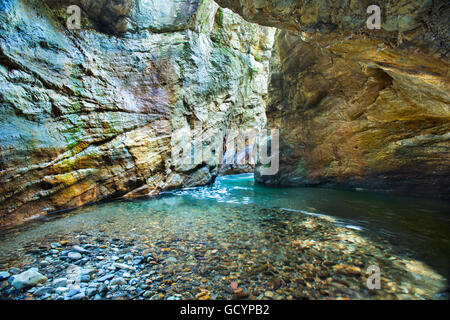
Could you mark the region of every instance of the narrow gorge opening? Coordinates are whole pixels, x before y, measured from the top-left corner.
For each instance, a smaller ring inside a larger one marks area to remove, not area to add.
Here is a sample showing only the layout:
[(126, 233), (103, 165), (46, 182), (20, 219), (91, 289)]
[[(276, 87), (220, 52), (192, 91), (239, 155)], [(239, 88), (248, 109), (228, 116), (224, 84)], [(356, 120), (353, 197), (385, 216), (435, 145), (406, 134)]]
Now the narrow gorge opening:
[[(448, 299), (450, 226), (449, 217), (450, 172), (449, 26), (445, 19), (450, 5), (441, 1), (360, 1), (349, 6), (346, 1), (330, 1), (158, 0), (83, 1), (79, 0), (2, 0), (0, 9), (0, 300), (185, 300)], [(368, 7), (380, 7), (380, 28), (370, 28)]]

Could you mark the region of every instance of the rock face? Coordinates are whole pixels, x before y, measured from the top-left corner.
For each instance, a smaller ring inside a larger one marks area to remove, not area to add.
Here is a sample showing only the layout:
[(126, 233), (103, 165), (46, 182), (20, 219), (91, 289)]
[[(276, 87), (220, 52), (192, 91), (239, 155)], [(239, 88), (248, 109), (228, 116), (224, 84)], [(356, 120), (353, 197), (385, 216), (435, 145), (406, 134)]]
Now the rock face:
[[(320, 185), (395, 191), (411, 195), (447, 198), (450, 194), (450, 82), (448, 54), (449, 50), (450, 30), (447, 19), (450, 7), (447, 1), (397, 1), (386, 3), (382, 1), (276, 1), (218, 0), (219, 4), (226, 6), (241, 14), (250, 21), (286, 29), (278, 32), (271, 62), (271, 79), (267, 114), (269, 127), (280, 127), (280, 172), (274, 176), (260, 176), (258, 167), (256, 177), (260, 182), (277, 185), (308, 186)], [(366, 9), (371, 5), (379, 5), (381, 13), (381, 30), (369, 30), (365, 24), (369, 16)]]
[[(247, 23), (230, 11), (221, 9), (214, 2), (189, 0), (177, 1), (97, 1), (91, 0), (63, 1), (8, 0), (0, 2), (0, 224), (14, 223), (51, 211), (76, 207), (88, 203), (119, 196), (132, 197), (151, 195), (165, 189), (207, 184), (213, 181), (218, 172), (218, 161), (193, 163), (173, 161), (172, 151), (193, 143), (187, 135), (173, 133), (191, 127), (194, 137), (217, 135), (232, 127), (264, 128), (269, 62), (275, 30)], [(67, 30), (67, 5), (76, 3), (83, 8), (81, 30)], [(208, 145), (211, 141), (204, 139), (203, 144)]]

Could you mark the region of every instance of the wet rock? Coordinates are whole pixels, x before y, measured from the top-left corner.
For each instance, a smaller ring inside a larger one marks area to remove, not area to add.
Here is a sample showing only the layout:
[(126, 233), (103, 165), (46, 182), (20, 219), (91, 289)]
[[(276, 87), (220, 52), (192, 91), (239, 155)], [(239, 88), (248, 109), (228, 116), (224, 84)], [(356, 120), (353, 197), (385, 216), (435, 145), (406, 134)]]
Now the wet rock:
[(81, 275), (80, 280), (82, 282), (89, 282), (91, 279), (90, 275), (86, 274), (85, 275)]
[(78, 289), (73, 289), (69, 290), (66, 294), (66, 297), (69, 298), (71, 298), (79, 294), (81, 294), (81, 291)]
[(0, 271), (0, 281), (6, 280), (12, 275), (9, 272), (5, 271)]
[(71, 300), (82, 300), (86, 298), (85, 294), (80, 292), (81, 293), (76, 294), (71, 297)]
[(54, 292), (55, 290), (54, 288), (50, 287), (41, 287), (34, 291), (33, 295), (37, 297), (41, 297), (45, 295), (48, 295)]
[(178, 260), (174, 257), (167, 257), (169, 258), (165, 259), (165, 262), (168, 263), (176, 263)]
[(65, 293), (69, 292), (69, 288), (65, 287), (57, 287), (55, 290), (55, 292), (59, 295), (65, 294)]
[(89, 251), (85, 249), (80, 246), (73, 246), (71, 249), (71, 251), (81, 253), (86, 253)]
[(233, 294), (232, 299), (234, 300), (238, 300), (245, 299), (249, 298), (250, 294), (251, 293), (246, 292), (242, 291), (244, 292), (235, 293)]
[(69, 258), (73, 260), (78, 260), (82, 258), (82, 255), (80, 253), (76, 252), (70, 252), (67, 254), (68, 258)]
[(37, 268), (32, 268), (20, 274), (14, 276), (14, 281), (13, 279), (12, 286), (13, 286), (17, 289), (23, 289), (35, 286), (40, 283), (45, 283), (48, 279), (37, 271)]
[(273, 289), (275, 290), (279, 289), (282, 285), (282, 281), (279, 279), (277, 278), (273, 280), (272, 283)]
[(137, 270), (136, 269), (135, 267), (131, 266), (121, 263), (114, 263), (114, 267), (120, 269), (128, 270), (133, 271)]
[(111, 286), (120, 285), (118, 286), (127, 284), (127, 281), (125, 279), (121, 278), (115, 278), (111, 280), (110, 284)]

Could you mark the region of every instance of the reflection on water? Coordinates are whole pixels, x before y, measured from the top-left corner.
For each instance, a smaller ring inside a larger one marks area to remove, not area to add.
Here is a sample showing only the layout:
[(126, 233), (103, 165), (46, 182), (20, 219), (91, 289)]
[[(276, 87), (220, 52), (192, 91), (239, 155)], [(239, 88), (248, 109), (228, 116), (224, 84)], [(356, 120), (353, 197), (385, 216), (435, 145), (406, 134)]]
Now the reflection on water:
[(195, 188), (167, 193), (183, 196), (186, 201), (199, 200), (211, 200), (219, 202), (241, 204), (257, 204), (265, 207), (280, 208), (288, 210), (297, 210), (302, 213), (315, 213), (336, 218), (339, 225), (356, 230), (363, 230), (369, 233), (379, 235), (401, 246), (406, 246), (415, 252), (418, 258), (424, 259), (449, 279), (450, 243), (450, 206), (448, 202), (436, 200), (404, 197), (386, 194), (314, 188), (275, 188), (265, 186), (255, 183), (252, 174), (220, 177), (214, 185), (204, 188)]

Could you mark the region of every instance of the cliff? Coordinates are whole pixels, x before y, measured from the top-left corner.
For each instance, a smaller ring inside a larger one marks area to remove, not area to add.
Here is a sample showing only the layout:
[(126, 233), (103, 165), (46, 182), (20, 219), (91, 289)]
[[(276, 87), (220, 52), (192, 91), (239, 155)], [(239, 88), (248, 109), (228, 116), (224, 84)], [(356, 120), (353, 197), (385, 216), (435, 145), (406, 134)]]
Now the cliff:
[[(247, 23), (229, 10), (221, 9), (211, 1), (184, 0), (180, 1), (55, 1), (9, 0), (0, 2), (0, 224), (9, 224), (57, 210), (67, 209), (110, 198), (149, 196), (167, 189), (209, 184), (217, 177), (219, 163), (215, 161), (195, 163), (173, 160), (172, 151), (193, 143), (193, 138), (203, 138), (203, 145), (211, 143), (208, 138), (231, 128), (263, 128), (266, 121), (264, 101), (267, 97), (268, 67), (275, 30)], [(81, 30), (69, 30), (66, 25), (68, 19), (67, 6), (77, 3), (81, 8)], [(173, 134), (183, 128), (197, 128), (201, 124), (201, 130), (193, 131), (193, 137)]]
[[(267, 114), (269, 127), (280, 127), (280, 172), (275, 176), (262, 176), (256, 172), (259, 182), (276, 185), (309, 186), (327, 186), (391, 191), (416, 196), (448, 198), (450, 193), (450, 92), (449, 58), (450, 29), (448, 22), (450, 7), (447, 1), (410, 0), (394, 1), (320, 1), (218, 0), (219, 4), (229, 7), (250, 21), (282, 29), (277, 34), (271, 62), (271, 78)], [(378, 5), (381, 10), (381, 29), (369, 29), (366, 24), (371, 15), (366, 12), (369, 5)]]

